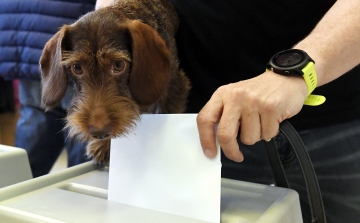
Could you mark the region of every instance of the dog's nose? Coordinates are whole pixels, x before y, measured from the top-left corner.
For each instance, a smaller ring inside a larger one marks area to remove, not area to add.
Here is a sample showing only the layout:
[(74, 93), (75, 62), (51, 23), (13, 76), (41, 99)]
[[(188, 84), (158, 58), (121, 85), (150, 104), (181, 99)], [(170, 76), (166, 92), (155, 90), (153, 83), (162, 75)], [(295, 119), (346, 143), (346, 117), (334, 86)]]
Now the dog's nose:
[(89, 127), (89, 132), (92, 136), (93, 138), (100, 139), (104, 139), (110, 137), (111, 129), (111, 125), (107, 124), (109, 125), (106, 125), (101, 128), (99, 128), (92, 126)]

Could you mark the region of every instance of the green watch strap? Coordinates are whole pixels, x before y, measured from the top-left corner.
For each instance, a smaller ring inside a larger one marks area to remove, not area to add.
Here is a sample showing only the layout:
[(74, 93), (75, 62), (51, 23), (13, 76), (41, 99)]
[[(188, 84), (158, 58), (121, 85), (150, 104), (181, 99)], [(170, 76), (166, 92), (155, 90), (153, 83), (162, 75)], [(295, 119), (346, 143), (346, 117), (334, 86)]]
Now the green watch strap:
[(304, 105), (316, 106), (320, 105), (324, 103), (326, 99), (324, 96), (319, 95), (315, 95), (311, 94), (315, 89), (317, 85), (317, 77), (314, 64), (313, 62), (309, 62), (302, 70), (304, 79), (308, 88), (308, 96), (304, 103)]

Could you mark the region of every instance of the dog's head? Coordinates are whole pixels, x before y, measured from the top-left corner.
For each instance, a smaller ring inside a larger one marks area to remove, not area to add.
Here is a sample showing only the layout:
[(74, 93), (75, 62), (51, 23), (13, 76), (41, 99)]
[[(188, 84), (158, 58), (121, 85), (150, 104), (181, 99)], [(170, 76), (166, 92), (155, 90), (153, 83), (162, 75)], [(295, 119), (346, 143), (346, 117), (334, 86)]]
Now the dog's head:
[(69, 81), (74, 83), (75, 94), (68, 110), (67, 125), (71, 136), (77, 135), (86, 140), (94, 138), (104, 138), (115, 137), (126, 133), (138, 118), (141, 111), (153, 105), (162, 95), (166, 94), (166, 89), (170, 80), (170, 54), (165, 42), (152, 27), (138, 20), (129, 20), (113, 11), (105, 10), (98, 10), (84, 16), (72, 25), (66, 25), (48, 41), (43, 51), (40, 61), (40, 68), (42, 80), (42, 106), (48, 110), (58, 104), (64, 95)]

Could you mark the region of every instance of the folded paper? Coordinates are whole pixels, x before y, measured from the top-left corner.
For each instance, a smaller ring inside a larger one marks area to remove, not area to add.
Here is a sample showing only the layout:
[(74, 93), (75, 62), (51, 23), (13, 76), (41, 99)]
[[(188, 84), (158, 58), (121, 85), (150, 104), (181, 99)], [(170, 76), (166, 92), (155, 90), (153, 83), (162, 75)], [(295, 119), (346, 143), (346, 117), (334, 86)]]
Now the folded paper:
[(200, 220), (208, 222), (220, 222), (221, 165), (219, 151), (214, 159), (209, 159), (203, 154), (200, 144), (196, 122), (196, 114), (147, 114), (141, 116), (141, 119), (131, 133), (123, 137), (111, 140), (111, 153), (109, 173), (108, 199), (125, 204)]

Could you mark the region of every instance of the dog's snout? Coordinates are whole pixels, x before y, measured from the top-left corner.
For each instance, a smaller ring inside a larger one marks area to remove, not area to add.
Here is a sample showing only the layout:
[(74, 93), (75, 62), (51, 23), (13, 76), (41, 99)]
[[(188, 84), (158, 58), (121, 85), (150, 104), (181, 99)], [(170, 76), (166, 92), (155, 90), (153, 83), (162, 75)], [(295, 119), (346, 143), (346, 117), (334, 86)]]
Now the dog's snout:
[(106, 125), (101, 128), (99, 128), (92, 126), (89, 127), (89, 132), (93, 138), (100, 139), (104, 139), (110, 137), (111, 133), (111, 127), (110, 125)]

